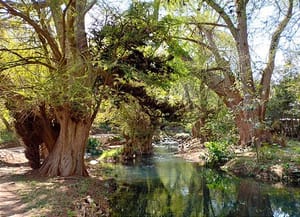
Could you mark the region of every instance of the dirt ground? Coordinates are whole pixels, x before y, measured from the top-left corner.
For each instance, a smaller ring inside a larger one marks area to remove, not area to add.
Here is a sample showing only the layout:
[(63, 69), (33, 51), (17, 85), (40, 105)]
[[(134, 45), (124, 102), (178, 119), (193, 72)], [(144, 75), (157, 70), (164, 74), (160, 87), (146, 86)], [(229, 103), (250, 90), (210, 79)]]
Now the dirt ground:
[(87, 178), (75, 177), (69, 177), (65, 178), (61, 177), (51, 178), (40, 177), (37, 173), (31, 170), (24, 155), (24, 147), (6, 147), (0, 146), (0, 217), (22, 217), (45, 216), (49, 217), (70, 216), (109, 216), (109, 203), (106, 195), (110, 193), (114, 190), (114, 183), (110, 180), (104, 180), (99, 176), (94, 176), (92, 168), (89, 168), (91, 176)]
[(26, 174), (30, 169), (27, 164), (27, 160), (24, 156), (24, 147), (13, 147), (11, 148), (4, 148), (0, 149), (0, 216), (7, 217), (11, 216), (16, 217), (32, 216), (38, 214), (31, 211), (26, 211), (25, 206), (27, 205), (22, 202), (20, 196), (16, 193), (20, 190), (21, 186), (14, 181), (14, 175)]

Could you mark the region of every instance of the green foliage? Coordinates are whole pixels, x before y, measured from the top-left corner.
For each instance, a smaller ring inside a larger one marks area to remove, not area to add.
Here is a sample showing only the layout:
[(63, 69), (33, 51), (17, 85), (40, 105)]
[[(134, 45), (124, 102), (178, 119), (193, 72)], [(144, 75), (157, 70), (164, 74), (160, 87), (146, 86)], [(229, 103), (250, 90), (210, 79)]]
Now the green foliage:
[(268, 104), (267, 111), (267, 117), (272, 120), (277, 120), (281, 118), (292, 117), (299, 117), (300, 115), (300, 108), (299, 103), (300, 101), (296, 99), (298, 98), (295, 86), (297, 82), (297, 76), (289, 76), (285, 78), (281, 81), (281, 82), (273, 87), (273, 95), (272, 95)]
[(203, 129), (203, 131), (207, 131), (212, 133), (211, 138), (209, 139), (216, 140), (224, 140), (228, 142), (230, 144), (236, 144), (238, 140), (238, 136), (236, 127), (234, 121), (234, 116), (232, 112), (228, 111), (228, 109), (223, 106), (221, 108), (214, 113), (209, 116), (207, 121)]
[(300, 141), (293, 140), (289, 140), (288, 143), (288, 147), (292, 150), (290, 151), (296, 154), (300, 154)]
[(207, 142), (206, 141), (205, 146), (208, 150), (208, 158), (206, 159), (207, 161), (207, 165), (214, 166), (222, 164), (229, 160), (232, 156), (231, 152), (230, 152), (228, 147), (228, 143), (223, 141), (216, 141), (212, 142)]
[(17, 140), (16, 136), (13, 132), (9, 132), (5, 130), (2, 131), (1, 129), (0, 134), (0, 144), (3, 143), (9, 142), (13, 142)]
[(119, 124), (122, 131), (125, 136), (132, 138), (138, 137), (145, 136), (153, 131), (152, 126), (153, 128), (149, 115), (147, 115), (137, 103), (133, 101), (129, 104), (123, 104), (119, 110), (118, 117), (116, 117), (116, 119)]
[(123, 151), (123, 148), (117, 148), (115, 149), (107, 150), (103, 152), (101, 156), (100, 155), (99, 160), (107, 160), (112, 159), (114, 160), (118, 159), (121, 155)]
[(92, 37), (91, 41), (95, 46), (94, 55), (98, 62), (100, 62), (108, 72), (113, 73), (122, 82), (136, 81), (143, 82), (150, 85), (154, 85), (167, 88), (169, 84), (170, 74), (175, 72), (170, 63), (173, 57), (167, 53), (165, 41), (168, 34), (168, 23), (163, 20), (159, 20), (155, 13), (157, 9), (152, 3), (146, 3), (134, 2), (127, 11), (121, 14), (111, 11), (107, 18), (96, 24), (91, 33)]
[(108, 132), (112, 130), (112, 129), (108, 122), (103, 122), (105, 123), (101, 122), (103, 123), (99, 123), (98, 127), (103, 130)]
[(94, 138), (89, 138), (88, 141), (86, 149), (86, 152), (91, 154), (93, 156), (100, 155), (102, 152), (103, 151), (99, 149), (101, 146), (101, 144), (98, 139)]
[(275, 159), (279, 156), (277, 156), (276, 151), (274, 147), (269, 147), (268, 145), (264, 145), (264, 146), (259, 148), (258, 152), (259, 156), (259, 160), (264, 161), (268, 161), (277, 160)]

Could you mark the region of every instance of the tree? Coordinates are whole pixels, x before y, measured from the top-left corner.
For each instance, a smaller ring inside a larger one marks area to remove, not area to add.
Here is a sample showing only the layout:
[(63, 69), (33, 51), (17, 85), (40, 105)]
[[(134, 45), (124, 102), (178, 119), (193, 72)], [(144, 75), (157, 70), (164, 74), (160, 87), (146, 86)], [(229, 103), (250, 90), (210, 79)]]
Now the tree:
[[(158, 49), (164, 45), (164, 35), (168, 26), (164, 20), (158, 20), (157, 13), (159, 7), (152, 3), (137, 3), (132, 4), (128, 10), (121, 14), (112, 11), (106, 20), (98, 21), (91, 33), (92, 35), (91, 41), (94, 45), (94, 53), (100, 58), (97, 60), (106, 66), (109, 77), (106, 84), (111, 88), (111, 102), (117, 110), (111, 117), (113, 122), (119, 125), (126, 140), (124, 147), (123, 154), (126, 159), (143, 154), (152, 154), (153, 150), (152, 143), (152, 138), (162, 119), (174, 120), (179, 118), (179, 114), (183, 106), (176, 102), (172, 105), (167, 99), (158, 99), (159, 91), (169, 89), (172, 75), (176, 73), (172, 65), (172, 57), (166, 51)], [(105, 80), (104, 76), (101, 80)]]
[[(189, 42), (199, 47), (197, 55), (206, 55), (206, 60), (201, 68), (196, 69), (205, 78), (207, 86), (213, 90), (220, 96), (227, 107), (235, 113), (235, 122), (239, 132), (240, 142), (243, 146), (252, 143), (253, 139), (258, 141), (265, 137), (264, 123), (266, 108), (269, 98), (271, 78), (274, 70), (276, 54), (279, 48), (280, 39), (283, 33), (296, 15), (293, 11), (294, 7), (294, 0), (282, 1), (277, 1), (277, 5), (272, 7), (273, 10), (277, 10), (278, 14), (276, 18), (277, 22), (273, 20), (268, 20), (272, 25), (267, 61), (263, 68), (258, 73), (254, 66), (250, 44), (251, 26), (260, 20), (254, 19), (259, 15), (259, 10), (264, 6), (270, 6), (271, 2), (265, 1), (258, 4), (253, 1), (244, 0), (234, 1), (224, 1), (204, 0), (199, 3), (194, 1), (186, 2), (185, 5), (176, 11), (174, 17), (181, 13), (180, 29), (185, 28), (185, 35), (176, 35), (172, 37), (179, 40)], [(187, 61), (193, 61), (194, 54), (190, 54)], [(260, 81), (254, 74), (261, 74)]]
[[(109, 26), (114, 23), (109, 12), (104, 21), (111, 21), (100, 27), (100, 31), (94, 31), (94, 38), (88, 39), (85, 26), (85, 16), (96, 2), (73, 0), (68, 1), (58, 0), (56, 1), (14, 2), (0, 1), (0, 6), (2, 11), (1, 18), (6, 26), (11, 27), (11, 31), (5, 31), (0, 51), (5, 61), (0, 62), (1, 81), (0, 94), (6, 101), (6, 105), (15, 119), (15, 128), (24, 141), (26, 148), (25, 152), (33, 168), (39, 168), (40, 174), (48, 176), (68, 176), (75, 175), (84, 176), (88, 175), (84, 162), (84, 153), (90, 128), (103, 98), (107, 98), (109, 94), (123, 95), (127, 93), (135, 97), (141, 106), (152, 108), (167, 113), (171, 116), (175, 116), (174, 108), (167, 103), (158, 101), (147, 93), (141, 74), (148, 75), (148, 79), (155, 78), (155, 74), (167, 74), (173, 70), (166, 64), (167, 59), (159, 57), (139, 51), (139, 47), (145, 45), (145, 37), (149, 38), (156, 30), (141, 25), (146, 23), (134, 23), (137, 19), (127, 20), (131, 25), (135, 25), (137, 35), (130, 35), (131, 29), (121, 32), (120, 28), (128, 26)], [(40, 166), (39, 146), (44, 142), (49, 154)], [(133, 7), (133, 9), (143, 9), (143, 7)], [(129, 18), (141, 15), (136, 13)], [(126, 96), (120, 98), (126, 101)], [(116, 41), (124, 42), (119, 45)], [(151, 45), (147, 45), (150, 52)]]
[(297, 98), (294, 87), (293, 82), (294, 84), (297, 79), (296, 78), (292, 76), (288, 76), (283, 79), (279, 84), (275, 85), (273, 85), (273, 93), (271, 96), (267, 109), (267, 116), (272, 122), (277, 121), (281, 119), (282, 118), (286, 118), (297, 117), (299, 112), (297, 110), (297, 102), (296, 98)]
[[(88, 174), (84, 164), (84, 152), (91, 124), (97, 110), (98, 103), (93, 96), (92, 89), (95, 79), (101, 69), (93, 67), (85, 29), (85, 16), (95, 2), (73, 0), (69, 1), (57, 0), (59, 1), (38, 1), (25, 3), (21, 2), (0, 1), (0, 5), (2, 12), (1, 18), (12, 29), (7, 34), (6, 43), (1, 46), (1, 54), (11, 58), (1, 65), (1, 71), (6, 73), (5, 77), (13, 82), (14, 91), (11, 87), (1, 88), (8, 100), (7, 104), (16, 119), (17, 127), (28, 129), (26, 123), (30, 124), (41, 138), (37, 143), (44, 142), (49, 150), (49, 154), (40, 169), (41, 174), (51, 176), (61, 175), (62, 176), (77, 175), (84, 176)], [(17, 82), (12, 72), (17, 73), (19, 77), (26, 82)], [(10, 36), (14, 38), (11, 41), (7, 40)], [(23, 32), (23, 35), (13, 36)], [(30, 138), (25, 133), (24, 137)], [(53, 127), (57, 123), (59, 127)]]

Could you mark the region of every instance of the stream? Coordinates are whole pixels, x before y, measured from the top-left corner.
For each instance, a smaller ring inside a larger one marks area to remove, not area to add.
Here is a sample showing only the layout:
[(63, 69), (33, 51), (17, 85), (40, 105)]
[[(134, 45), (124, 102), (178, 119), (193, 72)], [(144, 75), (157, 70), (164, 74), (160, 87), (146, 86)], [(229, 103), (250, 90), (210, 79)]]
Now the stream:
[(278, 217), (300, 217), (300, 188), (284, 187), (280, 185), (270, 185), (256, 182), (250, 179), (235, 178), (223, 173), (218, 172), (214, 170), (201, 167), (194, 163), (183, 160), (184, 159), (174, 157), (174, 152), (178, 150), (176, 144), (163, 145), (156, 146), (154, 156), (134, 162), (130, 165), (112, 164), (105, 164), (107, 175), (116, 179), (117, 183), (116, 191), (109, 198), (111, 205), (111, 216), (116, 217), (207, 217), (267, 217), (271, 216)]

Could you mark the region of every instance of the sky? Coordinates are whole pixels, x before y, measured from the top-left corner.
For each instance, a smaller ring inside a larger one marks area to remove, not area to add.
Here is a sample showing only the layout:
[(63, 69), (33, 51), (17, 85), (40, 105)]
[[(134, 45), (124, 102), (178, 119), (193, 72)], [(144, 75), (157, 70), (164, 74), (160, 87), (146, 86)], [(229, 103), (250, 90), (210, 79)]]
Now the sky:
[[(267, 61), (267, 56), (270, 44), (270, 39), (271, 35), (274, 31), (274, 26), (276, 26), (267, 20), (274, 19), (276, 22), (276, 17), (278, 14), (276, 10), (276, 6), (272, 3), (270, 6), (264, 7), (252, 16), (255, 18), (253, 22), (249, 23), (249, 27), (256, 30), (255, 34), (252, 37), (249, 33), (249, 42), (251, 46), (251, 51), (252, 59), (257, 65), (257, 67), (261, 66), (259, 72), (261, 69)], [(130, 1), (126, 0), (103, 0), (107, 5), (119, 8), (121, 10), (127, 10)], [(103, 16), (99, 10), (94, 7), (88, 15), (86, 20), (87, 24), (87, 28), (90, 28), (91, 24), (94, 20), (94, 17), (98, 18)], [(279, 50), (276, 55), (276, 61), (275, 61), (277, 68), (283, 68), (286, 62), (284, 54)], [(281, 46), (286, 45), (290, 42), (282, 38), (281, 41)], [(294, 36), (298, 38), (300, 42), (300, 32)], [(277, 77), (275, 72), (274, 78), (276, 81)], [(278, 22), (278, 16), (277, 19)]]

